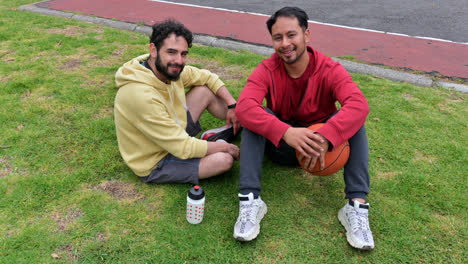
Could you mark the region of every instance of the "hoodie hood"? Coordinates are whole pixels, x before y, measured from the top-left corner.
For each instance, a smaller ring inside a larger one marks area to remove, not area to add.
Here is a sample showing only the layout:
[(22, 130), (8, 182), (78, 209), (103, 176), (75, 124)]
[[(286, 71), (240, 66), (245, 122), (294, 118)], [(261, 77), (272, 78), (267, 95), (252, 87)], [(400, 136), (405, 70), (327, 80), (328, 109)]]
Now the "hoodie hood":
[(116, 87), (119, 89), (124, 86), (130, 83), (134, 84), (137, 83), (150, 86), (155, 88), (163, 92), (167, 92), (166, 84), (159, 80), (150, 69), (141, 64), (149, 58), (149, 54), (145, 54), (135, 58), (129, 61), (119, 68), (115, 76)]

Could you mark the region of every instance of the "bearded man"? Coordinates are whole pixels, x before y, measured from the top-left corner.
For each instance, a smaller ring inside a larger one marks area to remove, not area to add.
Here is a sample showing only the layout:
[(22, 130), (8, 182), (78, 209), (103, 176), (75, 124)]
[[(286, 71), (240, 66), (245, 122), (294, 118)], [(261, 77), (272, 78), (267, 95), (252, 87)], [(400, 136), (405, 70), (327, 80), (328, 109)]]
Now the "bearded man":
[[(149, 53), (133, 59), (120, 67), (115, 76), (118, 91), (115, 98), (114, 111), (117, 137), (120, 153), (125, 162), (141, 180), (147, 183), (187, 183), (198, 184), (200, 179), (215, 176), (227, 171), (232, 167), (233, 161), (239, 159), (239, 148), (235, 145), (228, 143), (241, 128), (234, 111), (237, 102), (217, 75), (208, 71), (185, 65), (193, 37), (192, 33), (182, 24), (174, 20), (166, 20), (153, 26), (153, 31), (150, 38)], [(226, 120), (226, 126), (215, 130), (203, 139), (195, 138), (201, 130), (199, 119), (205, 109), (217, 118)]]

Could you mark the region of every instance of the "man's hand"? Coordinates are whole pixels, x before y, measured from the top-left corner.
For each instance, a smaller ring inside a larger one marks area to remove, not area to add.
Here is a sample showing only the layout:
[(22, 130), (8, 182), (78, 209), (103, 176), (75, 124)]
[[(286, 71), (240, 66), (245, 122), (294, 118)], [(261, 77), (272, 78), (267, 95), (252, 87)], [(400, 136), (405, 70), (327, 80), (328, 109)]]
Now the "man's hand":
[(240, 151), (238, 147), (239, 146), (233, 145), (235, 144), (230, 144), (228, 143), (229, 147), (228, 145), (228, 151), (227, 151), (235, 160), (239, 160), (240, 156)]
[(239, 160), (240, 156), (240, 151), (237, 145), (232, 144), (225, 142), (219, 141), (215, 141), (217, 142), (207, 142), (208, 146), (207, 153), (206, 155), (210, 155), (217, 152), (225, 152), (231, 155), (235, 160)]
[(300, 128), (290, 127), (283, 136), (283, 140), (290, 146), (297, 150), (299, 153), (299, 160), (305, 159), (304, 163), (304, 167), (308, 168), (309, 170), (313, 169), (318, 158), (320, 162), (321, 169), (324, 169), (325, 165), (325, 153), (327, 152), (329, 145), (329, 141), (324, 137), (320, 134), (306, 128)]
[(226, 124), (228, 128), (232, 123), (234, 130), (234, 134), (237, 134), (241, 126), (241, 125), (237, 118), (235, 114), (235, 109), (233, 108), (227, 110), (226, 119)]

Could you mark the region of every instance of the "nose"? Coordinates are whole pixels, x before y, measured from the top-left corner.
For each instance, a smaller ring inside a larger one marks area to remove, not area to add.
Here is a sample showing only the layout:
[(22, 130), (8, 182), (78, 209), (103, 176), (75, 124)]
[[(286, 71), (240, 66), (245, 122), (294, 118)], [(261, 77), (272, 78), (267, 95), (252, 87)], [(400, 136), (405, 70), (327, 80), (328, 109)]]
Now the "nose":
[(178, 65), (183, 64), (185, 63), (185, 57), (181, 54), (177, 54), (177, 55), (175, 59), (175, 63), (180, 64)]
[(289, 38), (285, 37), (286, 38), (283, 38), (281, 43), (281, 47), (285, 48), (289, 46), (290, 45), (290, 41)]

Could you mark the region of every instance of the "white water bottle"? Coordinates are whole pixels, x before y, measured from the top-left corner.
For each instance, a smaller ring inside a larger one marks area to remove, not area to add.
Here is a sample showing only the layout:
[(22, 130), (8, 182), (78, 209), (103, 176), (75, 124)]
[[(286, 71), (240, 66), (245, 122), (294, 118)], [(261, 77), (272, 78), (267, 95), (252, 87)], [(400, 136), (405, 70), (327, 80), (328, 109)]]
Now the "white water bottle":
[(204, 211), (205, 198), (205, 194), (203, 190), (200, 186), (196, 185), (190, 189), (187, 196), (187, 201), (186, 218), (188, 222), (192, 224), (196, 224), (200, 223), (203, 219)]

